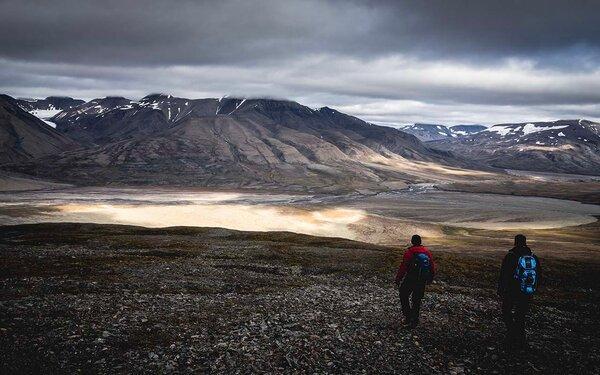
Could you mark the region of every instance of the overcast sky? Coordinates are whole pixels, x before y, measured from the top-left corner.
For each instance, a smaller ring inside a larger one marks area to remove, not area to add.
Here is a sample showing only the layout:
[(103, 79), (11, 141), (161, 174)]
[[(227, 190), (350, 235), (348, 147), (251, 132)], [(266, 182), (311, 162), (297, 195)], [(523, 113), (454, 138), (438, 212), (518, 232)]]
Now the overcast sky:
[(19, 97), (73, 96), (88, 99), (116, 94), (136, 99), (157, 91), (192, 98), (230, 95), (251, 97), (262, 96), (292, 99), (313, 107), (327, 105), (376, 123), (399, 124), (417, 122), (453, 124), (517, 122), (566, 118), (600, 119), (600, 1), (505, 0), (447, 1), (347, 1), (276, 0), (164, 1), (0, 0), (0, 92)]

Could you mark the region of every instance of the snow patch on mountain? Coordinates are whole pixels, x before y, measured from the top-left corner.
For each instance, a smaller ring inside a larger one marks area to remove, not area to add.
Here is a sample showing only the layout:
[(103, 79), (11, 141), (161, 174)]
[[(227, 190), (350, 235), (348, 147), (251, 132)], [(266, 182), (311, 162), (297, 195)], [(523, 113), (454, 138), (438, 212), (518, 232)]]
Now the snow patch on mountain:
[(450, 127), (445, 125), (414, 123), (416, 124), (400, 125), (396, 128), (400, 130), (414, 135), (422, 141), (433, 141), (445, 139), (462, 137), (474, 134), (483, 130), (486, 127), (479, 125), (457, 125)]
[(36, 109), (29, 111), (28, 112), (34, 116), (41, 120), (48, 125), (54, 128), (56, 128), (56, 124), (53, 122), (48, 120), (51, 118), (55, 115), (61, 112), (61, 110), (60, 109), (56, 109), (52, 106), (49, 106), (53, 109)]
[(490, 132), (496, 133), (502, 136), (512, 135), (516, 135), (518, 134), (522, 136), (544, 131), (555, 130), (567, 128), (569, 125), (546, 126), (540, 125), (536, 125), (532, 123), (528, 123), (524, 125), (495, 125), (483, 131)]
[(46, 110), (33, 110), (28, 113), (30, 113), (35, 116), (41, 119), (45, 119), (50, 118), (62, 111), (59, 109), (48, 109)]
[(538, 132), (552, 130), (563, 129), (568, 127), (570, 125), (550, 126), (546, 127), (542, 126), (537, 126), (533, 124), (529, 123), (523, 127), (522, 132), (526, 135)]
[(56, 123), (53, 122), (48, 120), (42, 119), (42, 121), (48, 125), (53, 128), (56, 128), (57, 127)]

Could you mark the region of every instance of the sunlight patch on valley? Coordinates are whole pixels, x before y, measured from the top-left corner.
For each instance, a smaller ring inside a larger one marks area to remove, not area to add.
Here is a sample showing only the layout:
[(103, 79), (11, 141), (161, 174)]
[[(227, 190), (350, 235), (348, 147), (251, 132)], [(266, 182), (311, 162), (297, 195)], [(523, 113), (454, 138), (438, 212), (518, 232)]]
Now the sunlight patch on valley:
[(226, 205), (202, 204), (172, 205), (123, 205), (101, 204), (65, 204), (57, 206), (58, 212), (52, 215), (54, 219), (61, 221), (94, 222), (117, 224), (124, 224), (151, 227), (186, 226), (211, 227), (221, 227), (231, 229), (249, 231), (288, 231), (319, 236), (340, 237), (356, 239), (356, 234), (347, 226), (361, 220), (366, 217), (366, 212), (359, 209), (329, 208), (311, 211), (289, 207), (275, 207), (271, 206), (230, 204)]

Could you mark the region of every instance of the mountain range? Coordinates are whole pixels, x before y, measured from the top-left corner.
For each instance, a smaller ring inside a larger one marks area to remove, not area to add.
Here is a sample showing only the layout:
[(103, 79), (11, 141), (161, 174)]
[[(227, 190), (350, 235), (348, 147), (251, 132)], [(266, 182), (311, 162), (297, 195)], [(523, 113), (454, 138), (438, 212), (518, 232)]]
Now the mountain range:
[(420, 140), (424, 142), (458, 137), (473, 134), (486, 129), (486, 127), (482, 125), (461, 125), (449, 126), (434, 124), (415, 123), (410, 125), (402, 125), (397, 128), (403, 131), (414, 135)]
[(596, 175), (600, 175), (600, 124), (585, 120), (562, 120), (551, 122), (546, 122), (503, 124), (495, 125), (477, 133), (457, 138), (440, 140), (429, 143), (432, 147), (456, 153), (468, 159), (477, 160), (483, 164), (499, 168), (520, 169), (538, 171)]
[[(356, 188), (373, 186), (391, 180), (415, 179), (415, 174), (406, 172), (413, 170), (420, 174), (414, 163), (421, 163), (425, 171), (428, 164), (444, 164), (450, 169), (465, 164), (449, 153), (428, 147), (411, 135), (393, 128), (377, 126), (327, 107), (313, 109), (292, 101), (268, 99), (223, 98), (219, 99), (187, 99), (154, 93), (136, 102), (116, 96), (96, 99), (61, 111), (50, 119), (56, 126), (56, 131), (79, 144), (79, 148), (42, 159), (38, 158), (4, 167), (23, 173), (77, 183), (94, 184), (112, 182), (132, 184), (219, 186), (284, 186), (291, 189), (314, 187), (337, 189), (344, 186)], [(396, 167), (403, 162), (408, 168)]]
[[(121, 97), (105, 97), (86, 102), (64, 97), (39, 100), (19, 100), (3, 95), (0, 110), (0, 128), (4, 147), (0, 160), (1, 168), (8, 171), (79, 184), (136, 184), (241, 187), (282, 187), (294, 190), (308, 189), (333, 190), (399, 186), (403, 183), (462, 178), (477, 178), (479, 172), (505, 168), (590, 174), (600, 174), (598, 144), (598, 124), (583, 120), (546, 123), (496, 125), (490, 128), (474, 125), (446, 126), (421, 124), (401, 129), (375, 125), (328, 107), (314, 109), (288, 100), (229, 98), (188, 99), (161, 94), (153, 94), (136, 101)], [(32, 115), (51, 108), (58, 113), (43, 120)], [(425, 135), (436, 131), (441, 139)], [(421, 132), (418, 136), (409, 133)]]

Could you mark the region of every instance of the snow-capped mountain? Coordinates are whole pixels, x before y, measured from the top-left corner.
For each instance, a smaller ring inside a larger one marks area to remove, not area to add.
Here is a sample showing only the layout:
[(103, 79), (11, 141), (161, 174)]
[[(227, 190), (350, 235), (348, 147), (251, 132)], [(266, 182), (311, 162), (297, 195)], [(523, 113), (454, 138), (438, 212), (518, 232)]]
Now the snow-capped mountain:
[(486, 127), (482, 125), (457, 125), (449, 127), (451, 132), (453, 137), (457, 137), (464, 136), (477, 133), (486, 129)]
[(163, 111), (160, 106), (167, 108), (166, 104), (153, 101), (145, 98), (138, 102), (122, 97), (106, 97), (92, 100), (88, 102), (61, 112), (50, 119), (57, 124), (57, 129), (84, 144), (103, 144), (132, 137), (144, 137), (168, 127), (169, 122), (166, 116), (167, 110)]
[[(418, 124), (401, 130), (372, 124), (327, 107), (313, 109), (292, 101), (267, 99), (222, 98), (190, 99), (154, 93), (136, 101), (121, 97), (100, 98), (65, 109), (50, 119), (57, 124), (56, 132), (75, 144), (76, 148), (64, 154), (62, 148), (53, 149), (51, 158), (32, 162), (16, 167), (15, 171), (74, 182), (101, 183), (108, 182), (199, 185), (204, 186), (324, 186), (344, 187), (373, 186), (387, 181), (414, 177), (404, 163), (422, 162), (423, 166), (431, 165), (488, 169), (492, 167), (587, 174), (600, 174), (600, 152), (599, 125), (585, 120), (565, 120), (547, 123), (500, 124), (488, 129), (473, 125), (446, 126), (429, 124)], [(440, 139), (423, 142), (406, 130), (419, 131), (421, 137)], [(21, 116), (35, 118), (21, 109)]]
[(410, 125), (404, 125), (397, 128), (401, 130), (410, 134), (414, 135), (422, 141), (431, 141), (440, 139), (444, 139), (452, 136), (449, 128), (443, 125), (415, 123)]
[(84, 124), (93, 118), (96, 118), (118, 108), (124, 108), (129, 109), (127, 106), (135, 103), (130, 100), (123, 97), (106, 97), (91, 100), (91, 101), (82, 103), (79, 105), (71, 107), (60, 112), (53, 116), (52, 120), (58, 124), (75, 123), (80, 123)]
[(85, 101), (78, 99), (74, 99), (70, 97), (64, 97), (53, 96), (43, 99), (35, 99), (23, 98), (15, 99), (19, 107), (42, 120), (47, 124), (56, 128), (56, 124), (49, 119), (60, 112), (85, 103)]
[(506, 124), (495, 125), (477, 133), (462, 137), (435, 141), (431, 146), (444, 150), (449, 150), (466, 157), (481, 161), (496, 167), (528, 170), (585, 174), (600, 174), (600, 124), (581, 119), (579, 120), (560, 120), (552, 122), (541, 122)]
[(420, 162), (425, 164), (461, 166), (461, 162), (447, 152), (431, 149), (414, 136), (390, 127), (377, 126), (327, 107), (314, 109), (289, 100), (231, 98), (186, 99), (154, 93), (138, 101), (117, 97), (100, 98), (64, 111), (51, 118), (57, 123), (57, 130), (80, 143), (82, 147), (78, 150), (16, 168), (18, 172), (82, 183), (127, 183), (178, 184), (208, 186), (287, 186), (293, 189), (322, 186), (335, 189), (377, 186), (388, 180), (407, 179), (411, 172), (394, 166)]
[(485, 130), (479, 137), (483, 139), (488, 137), (506, 142), (521, 143), (528, 143), (535, 142), (536, 145), (550, 147), (569, 143), (569, 141), (578, 142), (597, 142), (600, 134), (598, 124), (585, 120), (582, 119), (578, 120), (562, 120), (551, 122), (544, 122), (513, 124), (505, 124), (495, 125)]
[(48, 155), (57, 154), (61, 152), (76, 148), (78, 145), (72, 140), (58, 131), (48, 126), (41, 120), (22, 109), (20, 103), (13, 98), (5, 95), (0, 95), (0, 164), (5, 163), (12, 163), (25, 162), (30, 160)]
[(411, 125), (402, 125), (397, 128), (401, 130), (414, 135), (422, 141), (426, 142), (439, 140), (449, 138), (454, 138), (476, 133), (486, 129), (483, 125), (458, 125), (449, 127), (444, 125), (415, 123)]
[(171, 95), (161, 94), (151, 94), (141, 99), (138, 104), (141, 107), (154, 109), (162, 111), (165, 117), (168, 122), (175, 122), (187, 115), (191, 113), (198, 101), (184, 98), (175, 97)]

